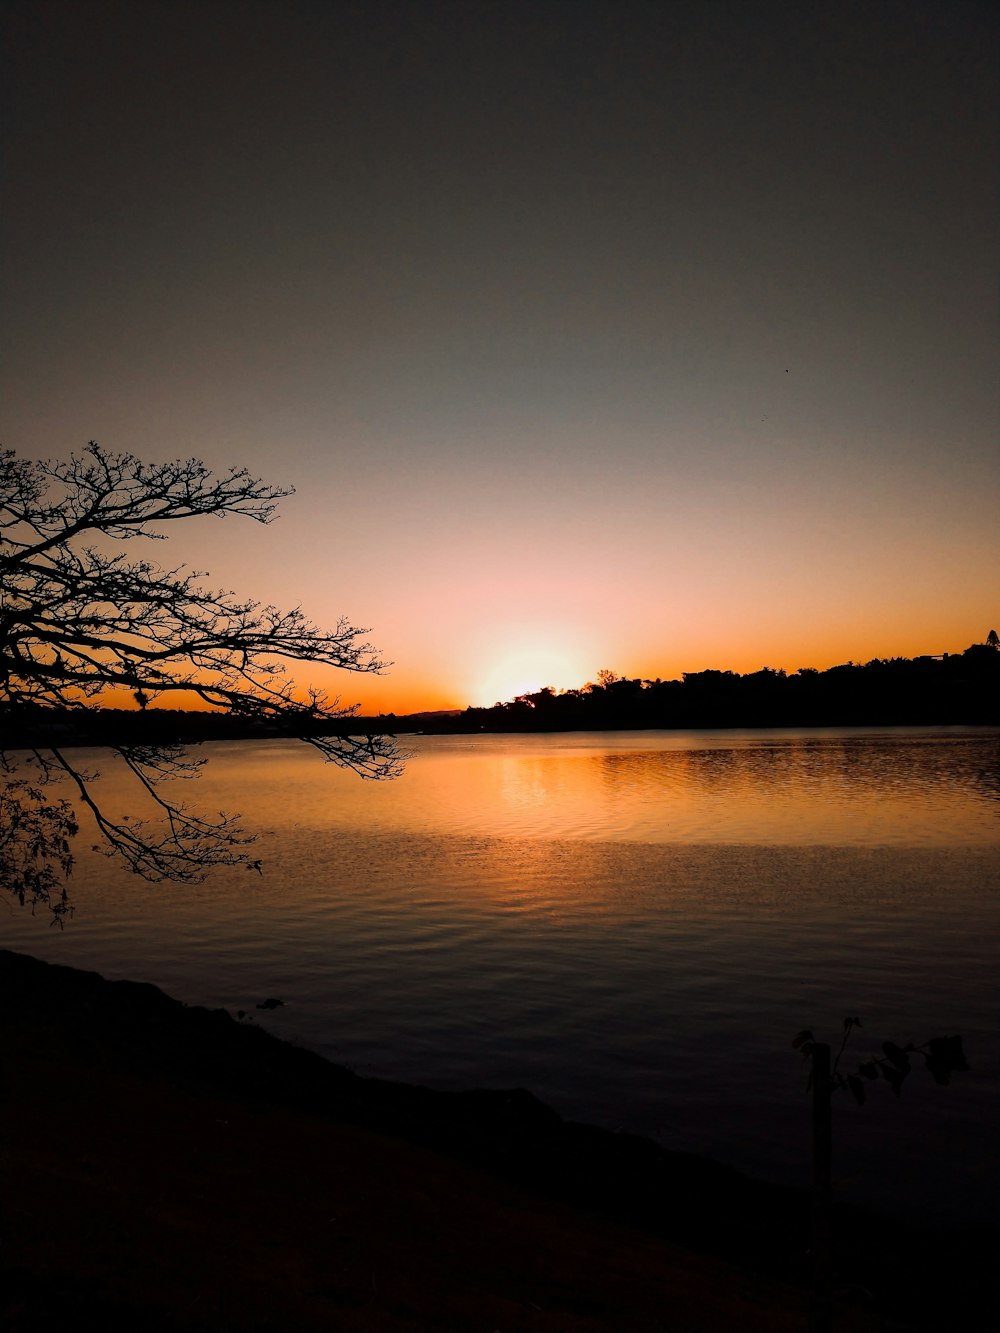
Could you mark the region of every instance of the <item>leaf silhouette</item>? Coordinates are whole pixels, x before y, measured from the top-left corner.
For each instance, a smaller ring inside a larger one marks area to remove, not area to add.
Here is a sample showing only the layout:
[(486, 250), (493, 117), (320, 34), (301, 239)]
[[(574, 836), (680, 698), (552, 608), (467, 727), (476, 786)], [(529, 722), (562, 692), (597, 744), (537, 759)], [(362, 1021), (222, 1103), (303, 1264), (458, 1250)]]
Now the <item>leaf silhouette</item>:
[(949, 1084), (951, 1073), (959, 1071), (968, 1071), (969, 1067), (965, 1058), (961, 1036), (933, 1038), (927, 1044), (927, 1051), (925, 1055), (925, 1065), (937, 1084), (946, 1086)]
[[(903, 1068), (887, 1061), (879, 1061), (879, 1067), (883, 1076), (889, 1083), (896, 1097), (900, 1096), (902, 1084), (911, 1069), (907, 1059)], [(885, 1045), (893, 1045), (893, 1043), (885, 1043)]]
[(925, 1057), (925, 1066), (934, 1079), (936, 1083), (942, 1086), (949, 1086), (952, 1069), (949, 1063), (937, 1059), (928, 1053)]
[(969, 1068), (964, 1052), (961, 1036), (956, 1035), (932, 1039), (927, 1043), (931, 1056), (938, 1060), (946, 1061), (952, 1070), (966, 1072)]
[(883, 1053), (896, 1069), (904, 1073), (909, 1071), (910, 1065), (907, 1052), (895, 1043), (887, 1040), (882, 1045)]

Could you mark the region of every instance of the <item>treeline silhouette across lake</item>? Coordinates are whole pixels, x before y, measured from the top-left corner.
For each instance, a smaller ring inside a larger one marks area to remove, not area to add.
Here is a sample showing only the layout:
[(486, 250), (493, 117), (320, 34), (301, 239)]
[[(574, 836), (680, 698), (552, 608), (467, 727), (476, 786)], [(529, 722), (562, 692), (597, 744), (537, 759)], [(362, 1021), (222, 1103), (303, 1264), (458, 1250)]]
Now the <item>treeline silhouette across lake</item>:
[[(470, 707), (460, 714), (423, 718), (419, 730), (442, 732), (789, 727), (794, 726), (1000, 725), (1000, 648), (992, 631), (988, 643), (972, 645), (962, 653), (932, 657), (876, 659), (863, 664), (848, 663), (825, 670), (802, 669), (791, 675), (782, 670), (765, 669), (744, 675), (724, 670), (690, 672), (675, 680), (629, 679), (604, 671), (596, 683), (559, 693), (548, 687), (487, 708)], [(396, 719), (398, 730), (410, 730), (409, 719)]]
[(150, 708), (143, 710), (88, 708), (69, 710), (28, 707), (4, 709), (0, 715), (4, 747), (12, 749), (47, 744), (100, 746), (196, 742), (315, 734), (372, 735), (409, 733), (536, 732), (596, 730), (935, 725), (1000, 725), (1000, 645), (992, 630), (986, 642), (972, 645), (963, 652), (933, 657), (874, 659), (864, 664), (847, 663), (823, 671), (804, 668), (792, 674), (769, 668), (743, 675), (727, 670), (689, 671), (676, 680), (630, 679), (602, 670), (597, 682), (559, 692), (549, 687), (494, 705), (451, 712), (357, 716), (333, 724), (327, 719), (274, 722), (219, 713)]

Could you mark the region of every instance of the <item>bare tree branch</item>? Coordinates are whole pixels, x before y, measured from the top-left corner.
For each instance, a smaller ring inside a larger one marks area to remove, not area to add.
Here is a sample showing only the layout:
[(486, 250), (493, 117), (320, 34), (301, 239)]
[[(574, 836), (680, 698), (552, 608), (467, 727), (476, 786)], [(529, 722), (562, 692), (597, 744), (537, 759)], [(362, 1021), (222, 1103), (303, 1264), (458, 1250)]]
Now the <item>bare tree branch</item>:
[[(163, 539), (163, 525), (194, 517), (236, 514), (267, 524), (287, 490), (266, 485), (241, 468), (217, 478), (197, 459), (150, 465), (129, 454), (109, 454), (92, 441), (83, 454), (62, 462), (32, 462), (0, 450), (0, 713), (23, 718), (28, 709), (39, 727), (82, 719), (109, 689), (127, 689), (140, 708), (179, 693), (193, 694), (212, 710), (299, 728), (299, 735), (331, 761), (372, 780), (394, 776), (400, 765), (392, 738), (340, 734), (356, 710), (313, 689), (301, 696), (285, 664), (301, 662), (375, 674), (387, 666), (364, 636), (368, 633), (342, 617), (331, 630), (321, 630), (297, 607), (286, 611), (204, 585), (202, 573), (179, 566), (166, 569), (111, 546), (141, 537)], [(109, 850), (136, 873), (153, 880), (198, 878), (213, 865), (258, 865), (245, 850), (252, 841), (232, 815), (209, 820), (162, 796), (158, 784), (196, 771), (179, 746), (113, 746), (159, 814), (158, 822), (113, 822), (98, 808), (86, 775), (69, 760), (59, 744), (39, 745), (27, 761), (42, 784), (61, 775), (72, 783), (78, 800), (91, 814)], [(70, 835), (63, 803), (45, 801), (39, 787), (13, 775), (0, 790), (0, 868), (4, 886), (23, 902), (50, 901), (59, 874), (64, 878), (73, 863), (59, 851)], [(50, 866), (51, 874), (28, 870), (28, 846)], [(45, 809), (53, 822), (49, 841), (37, 833)]]

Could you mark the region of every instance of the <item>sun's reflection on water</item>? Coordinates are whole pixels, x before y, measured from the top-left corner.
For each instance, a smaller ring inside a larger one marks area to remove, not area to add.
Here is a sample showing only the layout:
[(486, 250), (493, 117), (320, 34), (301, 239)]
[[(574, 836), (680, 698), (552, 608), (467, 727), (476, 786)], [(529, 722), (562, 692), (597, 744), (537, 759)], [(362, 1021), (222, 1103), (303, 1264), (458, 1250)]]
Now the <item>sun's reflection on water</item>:
[(582, 839), (690, 844), (897, 846), (989, 845), (1000, 829), (1000, 784), (994, 759), (983, 755), (983, 736), (959, 734), (930, 743), (923, 733), (902, 737), (873, 735), (699, 736), (686, 748), (660, 736), (619, 737), (610, 749), (601, 737), (564, 737), (413, 738), (407, 772), (394, 784), (361, 784), (286, 741), (251, 748), (216, 746), (201, 790), (242, 811), (254, 826), (341, 827), (371, 831)]

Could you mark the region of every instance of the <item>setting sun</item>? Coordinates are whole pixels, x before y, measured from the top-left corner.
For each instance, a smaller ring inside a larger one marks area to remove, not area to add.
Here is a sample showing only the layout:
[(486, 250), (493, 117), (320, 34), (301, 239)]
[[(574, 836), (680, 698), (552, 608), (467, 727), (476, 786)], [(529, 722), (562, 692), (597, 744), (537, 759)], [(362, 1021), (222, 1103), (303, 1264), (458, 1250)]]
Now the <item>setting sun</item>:
[[(534, 693), (548, 685), (557, 690), (580, 687), (588, 678), (588, 668), (573, 654), (545, 646), (519, 649), (496, 655), (493, 668), (481, 683), (473, 689), (471, 702), (478, 706), (490, 706), (498, 702), (505, 702), (527, 693)], [(590, 668), (589, 675), (595, 674)]]

